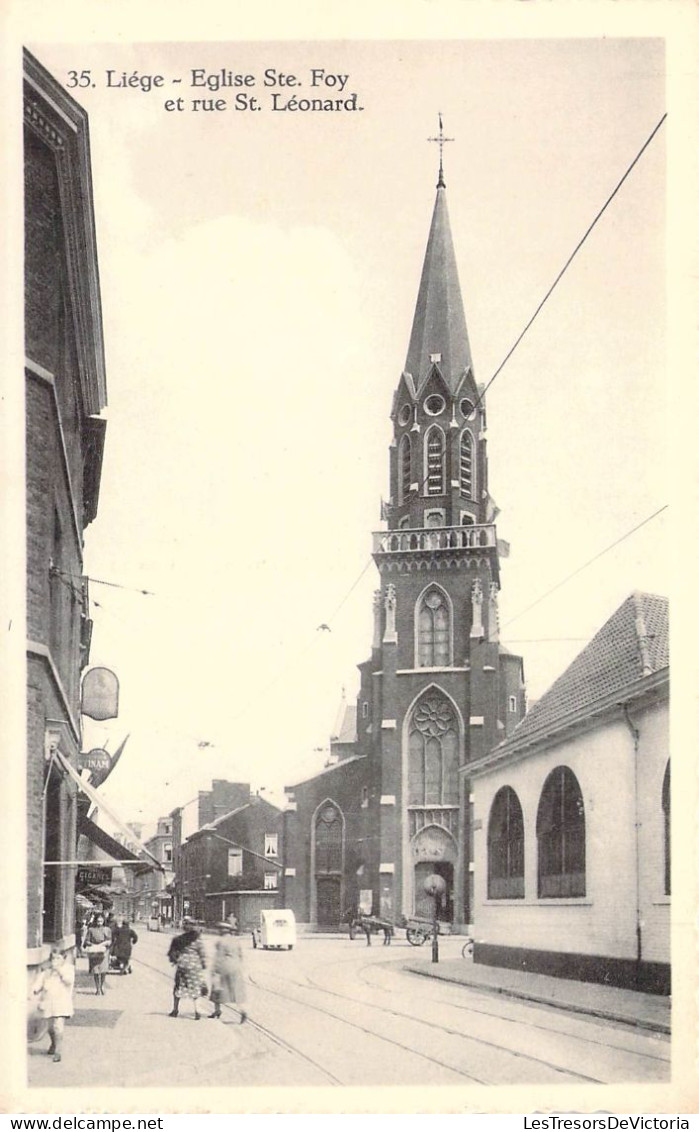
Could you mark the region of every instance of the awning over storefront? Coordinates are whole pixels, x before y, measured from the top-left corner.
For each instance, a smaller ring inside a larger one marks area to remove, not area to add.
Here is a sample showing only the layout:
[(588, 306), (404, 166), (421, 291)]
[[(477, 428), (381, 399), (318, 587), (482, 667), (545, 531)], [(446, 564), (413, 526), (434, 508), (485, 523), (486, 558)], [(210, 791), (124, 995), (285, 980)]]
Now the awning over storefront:
[[(125, 863), (128, 861), (137, 862), (162, 872), (164, 867), (157, 859), (139, 840), (131, 829), (118, 816), (104, 798), (88, 783), (87, 783), (58, 749), (55, 756), (63, 768), (92, 802), (107, 814), (128, 840), (137, 847), (138, 857), (112, 838), (87, 818), (81, 820), (89, 823), (96, 835), (109, 842), (112, 848), (107, 849), (98, 841), (94, 840), (92, 832), (87, 833), (91, 840), (106, 852)], [(116, 849), (122, 854), (119, 858)]]
[(133, 865), (135, 874), (151, 871), (156, 866), (150, 861), (144, 861), (125, 846), (120, 843), (103, 830), (86, 816), (81, 814), (78, 818), (78, 833), (84, 835), (96, 846), (115, 860), (121, 863)]

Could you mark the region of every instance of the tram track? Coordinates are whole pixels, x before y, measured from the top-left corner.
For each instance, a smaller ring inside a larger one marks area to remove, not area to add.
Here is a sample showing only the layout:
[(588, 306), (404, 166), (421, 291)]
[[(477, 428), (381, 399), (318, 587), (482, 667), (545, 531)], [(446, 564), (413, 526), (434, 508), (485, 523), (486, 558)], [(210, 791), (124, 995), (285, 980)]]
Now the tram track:
[[(508, 1024), (522, 1027), (529, 1030), (535, 1029), (547, 1034), (560, 1034), (579, 1042), (604, 1048), (612, 1048), (616, 1051), (630, 1054), (630, 1055), (665, 1064), (669, 1063), (669, 1058), (638, 1050), (612, 1042), (605, 1042), (584, 1035), (572, 1034), (563, 1027), (554, 1025), (549, 1026), (527, 1020), (517, 1019), (508, 1014), (507, 1019)], [(504, 1016), (497, 1011), (490, 1011), (467, 1004), (461, 1004), (440, 996), (430, 999), (420, 996), (422, 1002), (438, 1002), (451, 1008), (489, 1018), (499, 1019)], [(392, 993), (377, 982), (366, 977), (365, 972), (376, 971), (378, 964), (367, 964), (360, 968), (357, 974), (366, 987), (386, 993)], [(524, 1000), (523, 1005), (531, 1008), (544, 1005)], [(485, 997), (476, 987), (467, 987), (468, 990)], [(592, 1020), (584, 1019), (588, 1024), (592, 1024)]]
[[(374, 1003), (368, 1004), (337, 991), (330, 990), (307, 977), (306, 984), (293, 980), (285, 979), (285, 985), (297, 986), (302, 989), (308, 988), (374, 1011), (405, 1020), (462, 1040), (492, 1049), (523, 1062), (530, 1061), (556, 1073), (567, 1079), (574, 1078), (590, 1084), (606, 1084), (603, 1080), (574, 1070), (564, 1069), (547, 1060), (506, 1047), (499, 1044), (432, 1021), (419, 1018), (393, 1008), (380, 1006)], [(252, 984), (267, 992), (327, 1015), (374, 1037), (387, 1042), (460, 1075), (478, 1084), (491, 1086), (500, 1082), (487, 1080), (466, 1072), (458, 1067), (377, 1032), (350, 1020), (325, 1008), (262, 985), (258, 981), (251, 979)]]
[[(330, 1084), (337, 1086), (344, 1086), (344, 1082), (298, 1047), (293, 1045), (259, 1022), (248, 1016), (246, 1025), (262, 1035), (268, 1040), (293, 1056), (297, 1057), (310, 1065), (325, 1077)], [(133, 956), (131, 962), (140, 965), (170, 982), (172, 978), (170, 972), (165, 971), (141, 958)], [(224, 1009), (233, 1013), (224, 1003)]]

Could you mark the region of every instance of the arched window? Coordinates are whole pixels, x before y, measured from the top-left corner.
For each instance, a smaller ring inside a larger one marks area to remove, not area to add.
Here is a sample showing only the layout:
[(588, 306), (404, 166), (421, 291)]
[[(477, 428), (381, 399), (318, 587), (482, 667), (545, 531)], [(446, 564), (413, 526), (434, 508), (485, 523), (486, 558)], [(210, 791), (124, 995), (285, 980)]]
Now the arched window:
[(488, 828), (488, 899), (522, 898), (524, 894), (524, 828), (522, 808), (516, 793), (511, 787), (505, 786), (498, 791), (492, 804)]
[(585, 895), (585, 818), (582, 794), (576, 777), (568, 767), (560, 766), (551, 771), (544, 784), (537, 813), (538, 864), (538, 894), (539, 898), (556, 897), (579, 897)]
[(460, 488), (463, 495), (470, 499), (474, 498), (473, 441), (470, 431), (466, 429), (461, 433), (459, 456)]
[(663, 780), (662, 791), (662, 806), (664, 822), (664, 891), (666, 895), (671, 895), (671, 834), (670, 811), (670, 764), (668, 760)]
[(322, 806), (316, 818), (315, 827), (315, 874), (340, 873), (342, 869), (342, 818), (339, 810), (333, 803), (329, 802)]
[(409, 434), (405, 434), (400, 441), (399, 452), (399, 503), (404, 502), (410, 492), (411, 476), (411, 443)]
[(458, 734), (456, 717), (452, 706), (442, 694), (432, 689), (417, 704), (411, 716), (409, 734), (408, 805), (422, 806), (458, 805)]
[(417, 667), (445, 667), (451, 665), (451, 634), (450, 613), (447, 598), (443, 591), (433, 586), (420, 596), (417, 617)]
[(444, 479), (445, 481), (444, 436), (441, 428), (435, 425), (428, 430), (425, 437), (425, 494), (429, 496), (443, 495), (445, 491)]

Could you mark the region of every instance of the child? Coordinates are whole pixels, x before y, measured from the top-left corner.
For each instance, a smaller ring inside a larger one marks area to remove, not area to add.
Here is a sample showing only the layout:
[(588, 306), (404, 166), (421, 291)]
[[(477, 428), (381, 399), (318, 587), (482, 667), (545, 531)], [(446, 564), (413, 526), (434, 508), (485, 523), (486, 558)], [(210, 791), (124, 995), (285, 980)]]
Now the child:
[(60, 1062), (61, 1058), (64, 1026), (64, 1018), (73, 1016), (73, 992), (75, 972), (73, 966), (58, 948), (52, 948), (49, 960), (49, 967), (40, 973), (33, 994), (39, 996), (38, 1010), (47, 1018), (50, 1043), (48, 1053), (53, 1055), (53, 1062)]

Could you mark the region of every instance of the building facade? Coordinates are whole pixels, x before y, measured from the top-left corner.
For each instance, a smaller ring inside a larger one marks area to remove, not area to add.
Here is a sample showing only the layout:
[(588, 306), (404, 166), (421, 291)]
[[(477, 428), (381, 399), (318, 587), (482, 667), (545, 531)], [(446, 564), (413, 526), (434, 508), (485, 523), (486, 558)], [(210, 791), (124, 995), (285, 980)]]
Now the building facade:
[(57, 755), (76, 767), (81, 743), (80, 677), (89, 655), (91, 628), (87, 583), (83, 568), (83, 533), (97, 512), (105, 426), (99, 415), (107, 401), (87, 115), (29, 52), (24, 53), (26, 498), (27, 550), (27, 819), (28, 965), (33, 969), (46, 958), (51, 942), (68, 949), (74, 942), (74, 889), (77, 815), (76, 784), (67, 774)]
[(261, 797), (253, 796), (245, 804), (207, 824), (188, 837), (179, 848), (177, 886), (182, 904), (183, 914), (208, 923), (216, 923), (235, 916), (241, 930), (247, 930), (253, 926), (261, 909), (283, 906), (282, 862), (284, 849), (281, 810)]
[(160, 864), (161, 869), (141, 870), (135, 873), (129, 887), (127, 916), (133, 920), (143, 920), (156, 917), (164, 923), (172, 922), (174, 915), (174, 900), (173, 896), (174, 864), (173, 817), (169, 815), (158, 819), (155, 834), (144, 842), (144, 846), (153, 859)]
[(647, 593), (630, 596), (536, 705), (510, 737), (468, 769), (474, 798), (476, 882), (474, 959), (481, 962), (663, 993), (670, 991), (670, 773), (668, 715), (669, 672), (667, 600)]
[(504, 738), (525, 714), (525, 694), (521, 659), (503, 650), (498, 641), (499, 545), (494, 519), (497, 511), (489, 492), (484, 390), (476, 383), (448, 215), (445, 184), (441, 166), (405, 366), (395, 391), (391, 413), (393, 433), (389, 454), (390, 497), (383, 512), (387, 527), (373, 535), (373, 555), (381, 581), (374, 599), (374, 632), (370, 657), (360, 665), (360, 690), (356, 706), (356, 740), (342, 743), (338, 762), (314, 779), (288, 787), (287, 864), (298, 916), (324, 928), (336, 925), (357, 900), (385, 919), (431, 915), (432, 902), (425, 892), (426, 878), (439, 873), (446, 888), (439, 915), (457, 926), (470, 922), (472, 902), (472, 832), (468, 779), (463, 770)]

